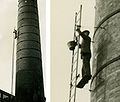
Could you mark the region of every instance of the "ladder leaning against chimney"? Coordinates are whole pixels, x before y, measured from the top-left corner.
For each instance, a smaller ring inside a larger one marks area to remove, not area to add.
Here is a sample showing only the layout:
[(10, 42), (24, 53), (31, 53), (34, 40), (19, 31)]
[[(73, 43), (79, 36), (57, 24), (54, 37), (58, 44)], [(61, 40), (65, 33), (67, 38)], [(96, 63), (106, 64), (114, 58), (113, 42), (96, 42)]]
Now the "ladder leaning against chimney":
[(76, 90), (77, 80), (80, 75), (79, 73), (78, 75), (78, 67), (79, 55), (79, 51), (80, 39), (80, 35), (77, 35), (76, 33), (76, 29), (77, 27), (81, 27), (81, 17), (82, 9), (82, 5), (80, 5), (80, 9), (78, 13), (77, 11), (75, 14), (75, 21), (74, 30), (74, 34), (73, 41), (68, 42), (69, 49), (72, 51), (72, 58), (71, 73), (70, 83), (69, 98), (69, 102), (75, 102), (76, 98)]

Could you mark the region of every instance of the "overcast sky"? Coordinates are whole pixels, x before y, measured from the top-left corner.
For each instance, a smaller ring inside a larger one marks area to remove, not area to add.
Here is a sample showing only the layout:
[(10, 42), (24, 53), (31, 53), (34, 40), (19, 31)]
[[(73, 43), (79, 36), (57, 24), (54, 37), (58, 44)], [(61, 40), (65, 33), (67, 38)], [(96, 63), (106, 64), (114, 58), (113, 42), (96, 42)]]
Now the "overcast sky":
[[(51, 102), (68, 102), (69, 100), (69, 87), (70, 79), (71, 61), (71, 55), (72, 53), (68, 50), (67, 43), (68, 41), (72, 40), (73, 36), (74, 20), (74, 18), (75, 12), (79, 10), (79, 7), (82, 2), (83, 7), (82, 20), (82, 31), (86, 29), (90, 30), (91, 34), (90, 36), (92, 37), (94, 29), (94, 4), (95, 6), (94, 0), (51, 0)], [(86, 85), (86, 87), (82, 89), (77, 89), (77, 93), (76, 102), (90, 102), (90, 98), (89, 85)], [(83, 64), (79, 62), (79, 65)], [(79, 68), (81, 68), (80, 66)]]
[[(17, 18), (17, 0), (0, 0), (0, 8), (1, 6), (0, 13), (0, 89), (1, 89), (10, 93), (11, 93), (11, 79), (12, 75), (11, 77), (12, 65), (12, 56), (13, 42), (12, 44), (13, 40), (13, 33), (12, 33), (14, 28), (16, 28)], [(40, 29), (41, 35), (42, 50), (43, 60), (43, 66), (45, 69), (45, 59), (46, 61), (45, 57), (46, 41), (45, 42), (46, 36), (46, 24), (45, 19), (46, 9), (45, 4), (46, 6), (46, 0), (38, 0), (39, 13), (40, 21), (39, 19), (40, 23), (40, 25), (41, 31)], [(45, 73), (45, 70), (44, 71)]]

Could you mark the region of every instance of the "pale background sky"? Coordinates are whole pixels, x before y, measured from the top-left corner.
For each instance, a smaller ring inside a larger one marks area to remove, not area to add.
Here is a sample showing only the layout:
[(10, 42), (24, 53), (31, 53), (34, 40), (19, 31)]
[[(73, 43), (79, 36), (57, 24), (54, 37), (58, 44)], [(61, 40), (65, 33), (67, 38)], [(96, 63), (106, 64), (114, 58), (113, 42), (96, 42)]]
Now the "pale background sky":
[[(13, 33), (12, 33), (14, 28), (17, 24), (16, 25), (17, 21), (17, 1), (19, 0), (0, 0), (0, 8), (1, 6), (0, 13), (0, 89), (1, 89), (7, 92), (11, 93), (11, 79), (12, 75), (11, 77), (12, 65), (12, 55), (13, 43), (12, 45), (13, 39)], [(46, 40), (45, 42), (46, 38), (46, 0), (38, 0), (39, 16), (40, 18), (39, 22), (40, 20), (40, 27), (41, 37), (42, 49), (42, 53), (44, 71), (45, 73), (46, 62), (45, 64), (46, 58)], [(46, 84), (45, 87), (46, 89)], [(45, 74), (44, 75), (45, 77)]]
[[(82, 31), (86, 29), (90, 30), (91, 34), (90, 36), (92, 37), (94, 30), (94, 9), (95, 1), (93, 0), (51, 0), (51, 102), (68, 102), (69, 96), (69, 86), (70, 80), (71, 62), (71, 57), (72, 53), (68, 50), (67, 43), (68, 41), (72, 40), (73, 36), (74, 18), (75, 12), (79, 10), (79, 7), (82, 2), (83, 7), (82, 20)], [(85, 85), (87, 86), (82, 89), (77, 89), (77, 97), (76, 102), (90, 102), (90, 98), (89, 85)], [(81, 63), (79, 62), (79, 64), (83, 64)]]

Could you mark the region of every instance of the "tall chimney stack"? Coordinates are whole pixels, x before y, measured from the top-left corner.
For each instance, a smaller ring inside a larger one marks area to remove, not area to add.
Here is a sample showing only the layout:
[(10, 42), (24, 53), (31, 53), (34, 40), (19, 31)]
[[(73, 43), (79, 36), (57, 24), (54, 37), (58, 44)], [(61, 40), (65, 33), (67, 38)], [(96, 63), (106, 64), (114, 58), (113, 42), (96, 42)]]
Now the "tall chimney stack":
[(96, 43), (93, 43), (93, 77), (91, 83), (91, 102), (120, 102), (120, 52), (119, 54), (120, 50), (120, 1), (118, 0), (96, 0), (95, 15), (96, 15), (95, 20), (95, 25), (94, 42)]
[(39, 24), (38, 9), (37, 4), (37, 0), (18, 0), (18, 17), (17, 36), (17, 50), (16, 69), (16, 102), (45, 102), (44, 91), (43, 77), (42, 64), (41, 46), (40, 39)]

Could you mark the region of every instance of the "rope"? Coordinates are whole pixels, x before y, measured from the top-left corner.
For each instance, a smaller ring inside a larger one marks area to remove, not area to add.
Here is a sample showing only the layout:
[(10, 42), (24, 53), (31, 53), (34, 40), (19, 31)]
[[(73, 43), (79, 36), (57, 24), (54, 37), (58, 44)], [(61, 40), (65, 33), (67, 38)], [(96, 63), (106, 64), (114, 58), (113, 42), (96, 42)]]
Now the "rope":
[(11, 94), (13, 94), (13, 84), (14, 80), (13, 82), (14, 76), (14, 56), (15, 44), (15, 40), (13, 36), (13, 45), (12, 58), (12, 76), (11, 89)]

